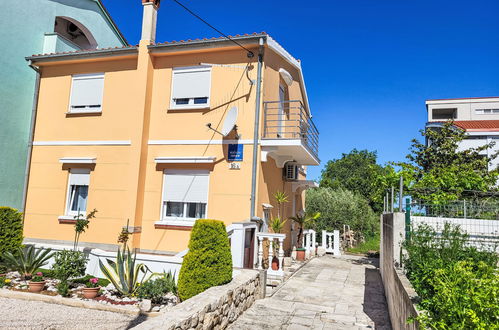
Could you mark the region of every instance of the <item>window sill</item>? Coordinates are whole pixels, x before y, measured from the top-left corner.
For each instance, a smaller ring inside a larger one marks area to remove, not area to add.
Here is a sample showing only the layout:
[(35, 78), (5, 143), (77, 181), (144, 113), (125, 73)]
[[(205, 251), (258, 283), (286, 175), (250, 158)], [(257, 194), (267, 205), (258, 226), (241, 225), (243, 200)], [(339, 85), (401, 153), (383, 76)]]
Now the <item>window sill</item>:
[(100, 116), (102, 115), (102, 111), (82, 111), (80, 112), (67, 112), (65, 113), (66, 117), (77, 117), (94, 116)]
[(195, 221), (196, 220), (161, 220), (156, 222), (155, 223), (155, 228), (158, 229), (167, 229), (184, 230), (188, 230), (190, 231), (194, 225)]
[(197, 106), (189, 105), (191, 106), (181, 107), (171, 107), (167, 110), (170, 111), (205, 111), (210, 109), (210, 106), (208, 105)]
[(60, 224), (74, 224), (78, 221), (74, 218), (74, 216), (65, 215), (57, 217)]

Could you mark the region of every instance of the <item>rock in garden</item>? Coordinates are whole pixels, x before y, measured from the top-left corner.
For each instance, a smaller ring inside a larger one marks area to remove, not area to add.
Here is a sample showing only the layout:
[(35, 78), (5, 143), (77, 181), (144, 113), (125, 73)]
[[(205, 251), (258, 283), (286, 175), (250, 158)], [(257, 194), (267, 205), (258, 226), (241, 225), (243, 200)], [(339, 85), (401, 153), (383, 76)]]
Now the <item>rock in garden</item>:
[(142, 312), (148, 312), (150, 311), (152, 307), (152, 303), (151, 300), (147, 299), (145, 299), (140, 302), (139, 307)]

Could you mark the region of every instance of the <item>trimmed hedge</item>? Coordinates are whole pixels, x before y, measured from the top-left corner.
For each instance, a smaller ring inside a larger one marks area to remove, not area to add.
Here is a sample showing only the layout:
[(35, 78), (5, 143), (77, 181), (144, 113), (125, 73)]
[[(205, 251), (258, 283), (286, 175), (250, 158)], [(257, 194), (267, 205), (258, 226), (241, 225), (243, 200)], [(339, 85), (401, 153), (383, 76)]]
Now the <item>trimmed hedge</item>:
[(15, 253), (22, 245), (23, 239), (23, 223), (22, 214), (15, 209), (8, 207), (0, 207), (0, 260), (2, 255), (7, 252)]
[(224, 223), (222, 221), (214, 220), (201, 219), (196, 221), (191, 233), (188, 252), (184, 258), (179, 275), (178, 286), (178, 293), (181, 300), (186, 300), (202, 292), (211, 287), (229, 283), (232, 279), (232, 257), (230, 249), (229, 241)]

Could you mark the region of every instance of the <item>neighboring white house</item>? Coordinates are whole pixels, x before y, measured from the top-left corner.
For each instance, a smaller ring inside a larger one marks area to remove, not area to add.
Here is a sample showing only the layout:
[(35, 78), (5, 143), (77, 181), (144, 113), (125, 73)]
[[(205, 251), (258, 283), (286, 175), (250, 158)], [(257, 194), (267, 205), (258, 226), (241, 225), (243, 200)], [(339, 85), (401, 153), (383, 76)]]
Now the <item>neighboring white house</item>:
[[(466, 149), (483, 145), (492, 142), (497, 142), (493, 147), (483, 152), (491, 155), (499, 151), (499, 97), (482, 97), (480, 98), (437, 99), (426, 101), (428, 120), (425, 128), (433, 128), (441, 126), (446, 120), (453, 120), (455, 126), (465, 130), (468, 137), (462, 143), (461, 148)], [(499, 164), (499, 156), (489, 165), (489, 169), (496, 168)]]

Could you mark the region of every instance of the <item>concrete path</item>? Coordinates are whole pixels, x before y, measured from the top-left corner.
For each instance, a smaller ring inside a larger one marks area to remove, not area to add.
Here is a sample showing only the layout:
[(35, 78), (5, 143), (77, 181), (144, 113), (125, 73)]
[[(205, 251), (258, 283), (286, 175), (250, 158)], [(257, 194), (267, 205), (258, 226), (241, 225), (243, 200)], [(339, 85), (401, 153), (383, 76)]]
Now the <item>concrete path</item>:
[(370, 259), (362, 257), (344, 256), (337, 258), (325, 256), (312, 260), (295, 274), (270, 298), (259, 300), (249, 309), (232, 325), (230, 329), (369, 329), (391, 329), (387, 308), (379, 271), (376, 266), (377, 259)]

